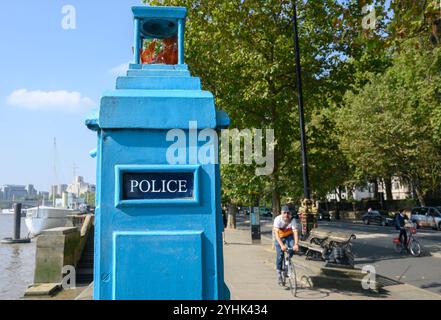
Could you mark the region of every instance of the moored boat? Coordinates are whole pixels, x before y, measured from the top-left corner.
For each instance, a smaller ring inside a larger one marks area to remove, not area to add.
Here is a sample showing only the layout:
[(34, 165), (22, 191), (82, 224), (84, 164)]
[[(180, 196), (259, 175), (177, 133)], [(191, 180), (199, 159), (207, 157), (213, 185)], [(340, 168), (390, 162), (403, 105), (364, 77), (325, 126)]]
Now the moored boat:
[(76, 214), (78, 211), (70, 209), (49, 207), (45, 206), (41, 206), (28, 209), (25, 221), (26, 225), (32, 236), (36, 236), (40, 234), (43, 230), (55, 228), (60, 227), (65, 227), (67, 223), (71, 220), (71, 216)]

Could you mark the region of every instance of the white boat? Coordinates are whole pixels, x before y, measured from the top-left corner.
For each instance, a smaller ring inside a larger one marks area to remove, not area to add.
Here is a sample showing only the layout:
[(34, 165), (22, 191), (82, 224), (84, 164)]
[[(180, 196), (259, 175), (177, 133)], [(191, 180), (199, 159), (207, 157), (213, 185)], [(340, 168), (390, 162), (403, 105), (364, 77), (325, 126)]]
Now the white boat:
[[(15, 212), (14, 209), (4, 209), (0, 211), (0, 214), (5, 215), (14, 215)], [(26, 216), (27, 210), (28, 209), (22, 209), (21, 216), (24, 217)]]
[(14, 214), (14, 210), (12, 209), (3, 209), (1, 212), (1, 214), (6, 215), (12, 215)]
[(78, 211), (70, 209), (49, 207), (45, 206), (29, 208), (27, 212), (25, 221), (26, 225), (32, 236), (36, 236), (40, 234), (44, 230), (61, 227), (65, 227), (70, 220), (71, 222), (71, 216), (77, 214)]

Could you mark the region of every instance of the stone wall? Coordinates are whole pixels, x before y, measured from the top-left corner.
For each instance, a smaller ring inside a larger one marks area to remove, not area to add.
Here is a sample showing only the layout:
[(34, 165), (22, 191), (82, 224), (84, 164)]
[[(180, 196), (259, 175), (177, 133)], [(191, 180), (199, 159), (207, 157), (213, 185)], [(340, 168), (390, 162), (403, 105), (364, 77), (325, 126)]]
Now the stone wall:
[(34, 281), (35, 284), (51, 283), (61, 283), (63, 278), (62, 270), (64, 266), (76, 266), (80, 259), (87, 237), (88, 236), (82, 236), (79, 229), (74, 227), (69, 228), (57, 228), (44, 231), (37, 239), (37, 246), (35, 270)]

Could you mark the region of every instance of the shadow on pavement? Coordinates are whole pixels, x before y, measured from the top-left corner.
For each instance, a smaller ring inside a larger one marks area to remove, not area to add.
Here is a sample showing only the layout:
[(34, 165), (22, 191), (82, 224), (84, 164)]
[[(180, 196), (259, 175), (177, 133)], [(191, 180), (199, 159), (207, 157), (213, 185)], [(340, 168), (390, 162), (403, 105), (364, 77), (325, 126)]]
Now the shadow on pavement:
[(224, 246), (251, 246), (254, 244), (248, 243), (244, 243), (230, 242), (226, 241), (228, 242), (224, 243)]
[[(441, 288), (441, 284), (441, 283), (437, 282), (434, 282), (429, 284), (423, 285), (421, 287), (422, 289), (426, 289)], [(441, 289), (437, 291), (441, 292)]]
[(330, 293), (328, 292), (323, 291), (319, 289), (298, 289), (296, 294), (296, 298), (307, 300), (317, 300), (326, 298), (330, 296)]

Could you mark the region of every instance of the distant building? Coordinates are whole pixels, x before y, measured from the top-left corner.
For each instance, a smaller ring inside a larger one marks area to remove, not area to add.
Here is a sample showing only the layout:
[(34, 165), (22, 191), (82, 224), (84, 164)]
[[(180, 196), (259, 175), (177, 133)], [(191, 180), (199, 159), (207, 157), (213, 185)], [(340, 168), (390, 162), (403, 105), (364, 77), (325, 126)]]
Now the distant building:
[(81, 198), (77, 198), (76, 195), (71, 193), (65, 192), (65, 193), (61, 199), (56, 199), (55, 206), (61, 208), (75, 209), (79, 209), (80, 206), (85, 203), (85, 199), (80, 197)]
[(60, 196), (64, 193), (62, 192), (66, 192), (68, 187), (68, 185), (66, 184), (61, 184), (57, 186), (57, 195), (61, 195)]
[(73, 183), (69, 185), (66, 191), (73, 194), (77, 197), (79, 197), (83, 194), (87, 193), (88, 192), (95, 192), (96, 188), (96, 186), (92, 184), (85, 182), (83, 177), (79, 176), (75, 177), (75, 178)]
[[(328, 201), (335, 200), (339, 201), (342, 200), (348, 200), (352, 199), (356, 201), (359, 201), (367, 199), (372, 199), (375, 197), (374, 190), (374, 183), (368, 183), (364, 186), (351, 188), (345, 188), (341, 193), (341, 199), (339, 199), (339, 195), (335, 191), (327, 195)], [(405, 182), (401, 179), (397, 177), (392, 177), (392, 195), (393, 199), (386, 199), (386, 189), (383, 182), (378, 182), (378, 192), (384, 194), (386, 200), (402, 200), (412, 198), (412, 190), (410, 186)]]
[(336, 191), (332, 192), (327, 195), (327, 200), (330, 201), (337, 200), (335, 201), (347, 200), (351, 200), (359, 201), (372, 198), (374, 194), (374, 189), (373, 184), (368, 183), (364, 186), (351, 188), (347, 187), (341, 190), (340, 194), (339, 195)]
[(21, 200), (27, 198), (28, 194), (27, 189), (26, 191), (26, 186), (16, 185), (2, 185), (1, 187), (0, 185), (0, 190), (2, 194), (2, 200), (8, 201), (15, 200)]
[(56, 198), (57, 194), (57, 185), (52, 185), (50, 189), (50, 199), (53, 199), (54, 198), (54, 194)]
[[(393, 176), (392, 181), (392, 192), (393, 200), (403, 200), (407, 199), (412, 198), (412, 189), (410, 185), (401, 179)], [(386, 194), (386, 191), (384, 186), (382, 182), (379, 185), (379, 192), (384, 192), (382, 193)]]
[(37, 197), (38, 193), (36, 189), (35, 190), (34, 185), (30, 184), (26, 186), (27, 196), (30, 199), (35, 199)]
[(38, 193), (38, 197), (43, 199), (43, 198), (47, 200), (49, 199), (50, 193), (45, 191), (39, 191)]
[(54, 192), (56, 197), (61, 197), (63, 193), (67, 191), (68, 185), (66, 184), (60, 184), (56, 185), (52, 185), (51, 187), (50, 196), (52, 199)]

